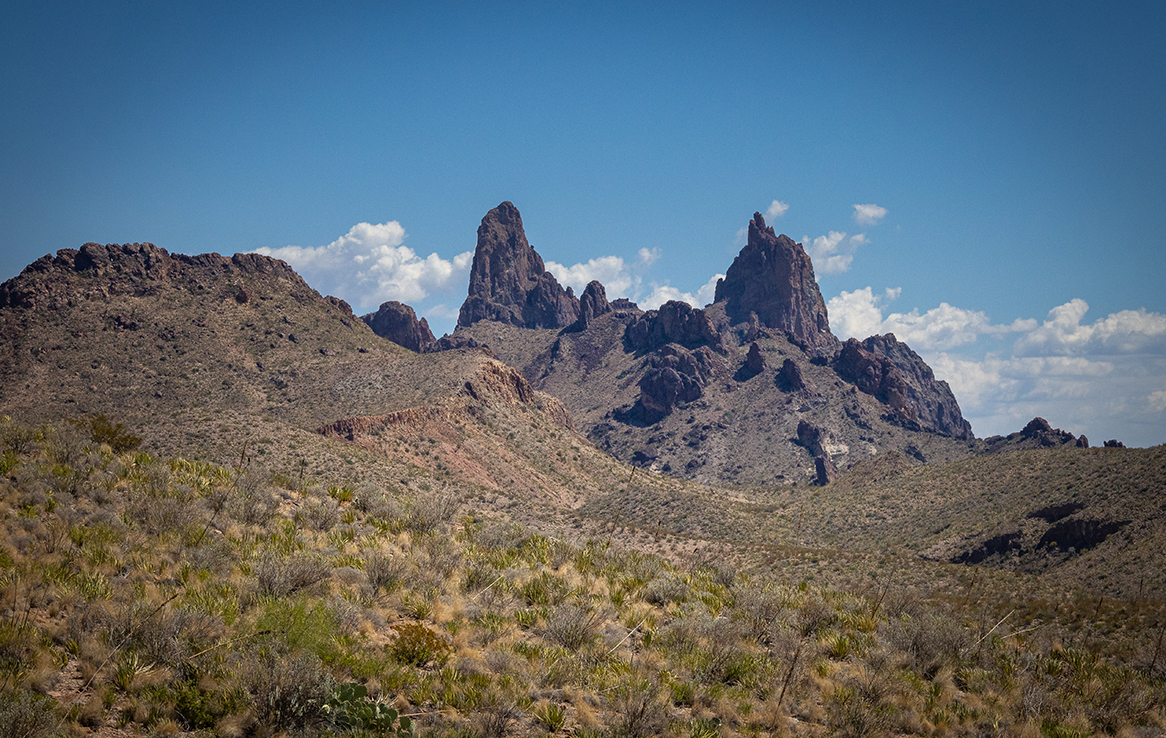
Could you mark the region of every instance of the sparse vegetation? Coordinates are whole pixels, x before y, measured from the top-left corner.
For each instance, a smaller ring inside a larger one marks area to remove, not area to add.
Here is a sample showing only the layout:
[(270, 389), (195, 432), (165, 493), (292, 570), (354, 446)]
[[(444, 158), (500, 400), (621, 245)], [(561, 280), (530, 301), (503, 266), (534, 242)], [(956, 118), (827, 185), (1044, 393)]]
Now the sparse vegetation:
[[(0, 735), (29, 736), (116, 726), (160, 734), (199, 730), (228, 735), (290, 733), (467, 735), (556, 734), (624, 736), (982, 734), (993, 726), (1018, 735), (1074, 735), (1164, 728), (1165, 659), (1153, 650), (1165, 620), (1160, 600), (1111, 604), (1139, 627), (1103, 633), (1112, 621), (1095, 600), (1024, 616), (984, 599), (953, 598), (891, 587), (884, 576), (865, 589), (839, 590), (763, 568), (732, 569), (712, 555), (682, 565), (595, 538), (572, 543), (501, 521), (459, 515), (464, 497), (443, 489), (302, 496), (257, 467), (157, 458), (45, 426), (31, 431), (8, 421), (3, 427), (8, 468), (0, 485)], [(304, 500), (338, 519), (334, 525), (304, 524)], [(265, 506), (264, 516), (247, 515), (238, 501)], [(1085, 624), (1094, 638), (1066, 641)], [(159, 505), (180, 501), (182, 514)]]

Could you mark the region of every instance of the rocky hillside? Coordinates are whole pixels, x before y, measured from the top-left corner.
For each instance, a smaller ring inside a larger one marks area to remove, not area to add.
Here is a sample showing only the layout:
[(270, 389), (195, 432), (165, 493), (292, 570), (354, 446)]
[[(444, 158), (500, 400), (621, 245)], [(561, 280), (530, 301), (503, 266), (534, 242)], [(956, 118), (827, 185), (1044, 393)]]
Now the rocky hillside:
[[(340, 300), (317, 294), (284, 262), (253, 254), (184, 256), (147, 244), (109, 245), (88, 244), (40, 259), (0, 288), (0, 413), (31, 423), (100, 413), (124, 424), (159, 452), (208, 457), (223, 462), (255, 457), (283, 475), (354, 474), (354, 453), (383, 460), (358, 472), (393, 481), (426, 479), (486, 490), (506, 489), (507, 495), (568, 501), (589, 486), (613, 483), (624, 475), (618, 463), (574, 433), (570, 415), (559, 401), (533, 389), (520, 373), (476, 349), (419, 355), (380, 338)], [(588, 467), (549, 470), (550, 461), (569, 457)]]
[[(830, 332), (827, 312), (809, 258), (800, 244), (776, 233), (757, 212), (749, 223), (749, 240), (718, 285), (715, 303), (701, 310), (673, 301), (647, 313), (626, 300), (609, 301), (601, 283), (590, 283), (572, 311), (559, 311), (557, 320), (520, 318), (520, 307), (547, 316), (546, 298), (553, 277), (530, 272), (543, 264), (521, 233), (521, 220), (510, 203), (503, 203), (482, 220), (474, 270), (490, 277), (472, 278), (459, 329), (436, 346), (486, 346), (504, 362), (519, 368), (534, 386), (562, 400), (587, 438), (619, 459), (710, 484), (827, 483), (841, 470), (875, 454), (897, 449), (919, 463), (962, 458), (977, 449), (969, 426), (947, 384), (937, 380), (920, 357), (890, 334), (842, 344)], [(508, 307), (502, 320), (480, 306), (500, 300)], [(496, 284), (512, 285), (501, 299)]]

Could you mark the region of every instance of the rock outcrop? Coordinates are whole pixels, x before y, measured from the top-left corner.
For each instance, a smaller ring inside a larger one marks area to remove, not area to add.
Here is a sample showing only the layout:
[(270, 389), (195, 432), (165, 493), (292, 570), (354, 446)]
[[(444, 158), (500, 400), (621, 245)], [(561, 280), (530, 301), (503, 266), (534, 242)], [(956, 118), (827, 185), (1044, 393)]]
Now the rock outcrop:
[[(173, 254), (151, 243), (100, 244), (89, 242), (76, 249), (59, 249), (56, 254), (43, 256), (25, 268), (19, 276), (0, 284), (0, 308), (32, 309), (48, 311), (62, 308), (78, 300), (105, 300), (114, 295), (144, 297), (158, 294), (176, 282), (185, 281), (194, 292), (222, 289), (216, 282), (217, 277), (229, 278), (232, 284), (223, 294), (239, 304), (247, 304), (253, 297), (238, 281), (248, 275), (262, 275), (287, 281), (297, 302), (305, 302), (313, 292), (286, 262), (254, 253), (240, 253), (228, 258), (214, 253), (197, 255)], [(59, 277), (68, 274), (84, 274), (93, 277), (81, 288)]]
[(783, 392), (789, 393), (806, 389), (806, 383), (799, 367), (792, 359), (786, 358), (783, 362), (782, 366), (778, 371), (775, 378), (775, 385)]
[(423, 353), (431, 349), (435, 343), (435, 338), (425, 318), (418, 319), (413, 309), (409, 306), (396, 301), (389, 301), (380, 305), (377, 312), (362, 316), (362, 320), (379, 336), (418, 353)]
[(955, 398), (946, 382), (936, 380), (930, 367), (907, 345), (898, 341), (892, 333), (868, 338), (861, 342), (849, 338), (833, 361), (833, 368), (840, 377), (855, 384), (859, 390), (877, 398), (889, 407), (888, 420), (905, 427), (934, 432), (962, 440), (973, 439), (970, 423), (964, 419)]
[(751, 314), (756, 314), (761, 326), (786, 332), (796, 344), (805, 346), (810, 353), (823, 353), (834, 349), (839, 342), (830, 331), (825, 303), (817, 285), (811, 261), (801, 245), (784, 235), (776, 235), (773, 228), (766, 225), (762, 215), (756, 212), (749, 224), (748, 241), (715, 288), (715, 303), (725, 302), (725, 312), (734, 324), (751, 322)]
[(1020, 434), (1023, 439), (1035, 441), (1045, 447), (1049, 447), (1070, 444), (1075, 444), (1076, 440), (1072, 433), (1054, 428), (1044, 418), (1036, 417), (1021, 430)]
[(680, 301), (668, 301), (657, 310), (646, 312), (629, 325), (625, 333), (625, 345), (630, 351), (643, 352), (650, 351), (670, 343), (690, 348), (709, 346), (718, 351), (723, 351), (721, 340), (712, 322), (705, 312)]
[(1084, 436), (1077, 438), (1071, 433), (1054, 427), (1042, 417), (1035, 417), (1020, 431), (1004, 436), (994, 436), (984, 439), (987, 453), (997, 453), (1022, 449), (1064, 447), (1089, 448), (1088, 439)]
[(724, 373), (726, 368), (722, 360), (706, 345), (691, 351), (677, 344), (667, 344), (649, 358), (650, 368), (639, 381), (640, 396), (630, 412), (630, 419), (650, 424), (671, 413), (677, 405), (697, 400), (702, 396), (706, 385), (714, 376)]
[(481, 320), (491, 320), (528, 328), (566, 328), (579, 318), (579, 303), (570, 288), (564, 290), (545, 268), (542, 259), (527, 241), (518, 209), (507, 200), (488, 212), (483, 218), (477, 232), (477, 244), (471, 270), (468, 297), (460, 308), (458, 327), (467, 327)]
[(579, 300), (579, 316), (575, 323), (564, 329), (570, 332), (582, 332), (597, 317), (613, 311), (613, 307), (607, 300), (605, 289), (600, 282), (593, 280), (588, 284)]
[(827, 433), (824, 429), (802, 420), (798, 422), (796, 443), (809, 451), (814, 458), (815, 466), (815, 474), (814, 483), (818, 486), (824, 486), (835, 480), (839, 474), (839, 470), (831, 458), (826, 446)]

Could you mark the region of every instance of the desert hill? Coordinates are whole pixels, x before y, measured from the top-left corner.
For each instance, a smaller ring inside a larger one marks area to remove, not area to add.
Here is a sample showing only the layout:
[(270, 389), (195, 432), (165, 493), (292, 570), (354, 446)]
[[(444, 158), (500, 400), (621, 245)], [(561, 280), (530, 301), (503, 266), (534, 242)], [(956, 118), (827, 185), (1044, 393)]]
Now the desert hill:
[[(0, 409), (28, 423), (101, 413), (125, 423), (159, 452), (211, 458), (224, 462), (250, 454), (283, 473), (345, 473), (366, 434), (393, 448), (391, 464), (404, 470), (397, 474), (374, 464), (380, 479), (420, 473), (493, 488), (514, 479), (525, 495), (560, 494), (527, 465), (532, 458), (542, 464), (580, 443), (562, 403), (533, 389), (520, 374), (477, 349), (421, 355), (378, 338), (340, 299), (320, 297), (284, 262), (257, 255), (175, 255), (149, 244), (88, 245), (39, 260), (0, 288), (0, 332), (6, 348), (0, 361)], [(507, 435), (535, 440), (529, 452), (516, 456)], [(608, 463), (607, 457), (583, 443), (589, 453)], [(552, 450), (541, 445), (561, 433)]]

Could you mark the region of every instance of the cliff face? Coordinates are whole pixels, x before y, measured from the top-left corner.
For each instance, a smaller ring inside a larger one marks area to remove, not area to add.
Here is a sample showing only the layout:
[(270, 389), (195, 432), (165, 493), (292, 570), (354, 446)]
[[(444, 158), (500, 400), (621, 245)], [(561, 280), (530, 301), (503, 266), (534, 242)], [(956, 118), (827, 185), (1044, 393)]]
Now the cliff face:
[(458, 327), (467, 327), (485, 319), (528, 328), (564, 328), (576, 322), (580, 311), (579, 303), (570, 289), (564, 290), (545, 268), (542, 259), (528, 243), (518, 209), (508, 200), (486, 213), (477, 232), (477, 242), (471, 271), (468, 296), (460, 309)]
[(801, 246), (784, 235), (776, 235), (773, 228), (766, 225), (762, 215), (756, 212), (749, 224), (747, 243), (716, 287), (715, 302), (725, 304), (725, 313), (733, 324), (750, 322), (752, 313), (756, 314), (761, 326), (785, 332), (796, 343), (814, 352), (827, 353), (837, 348), (838, 342), (830, 331), (825, 303), (818, 288), (810, 258)]

